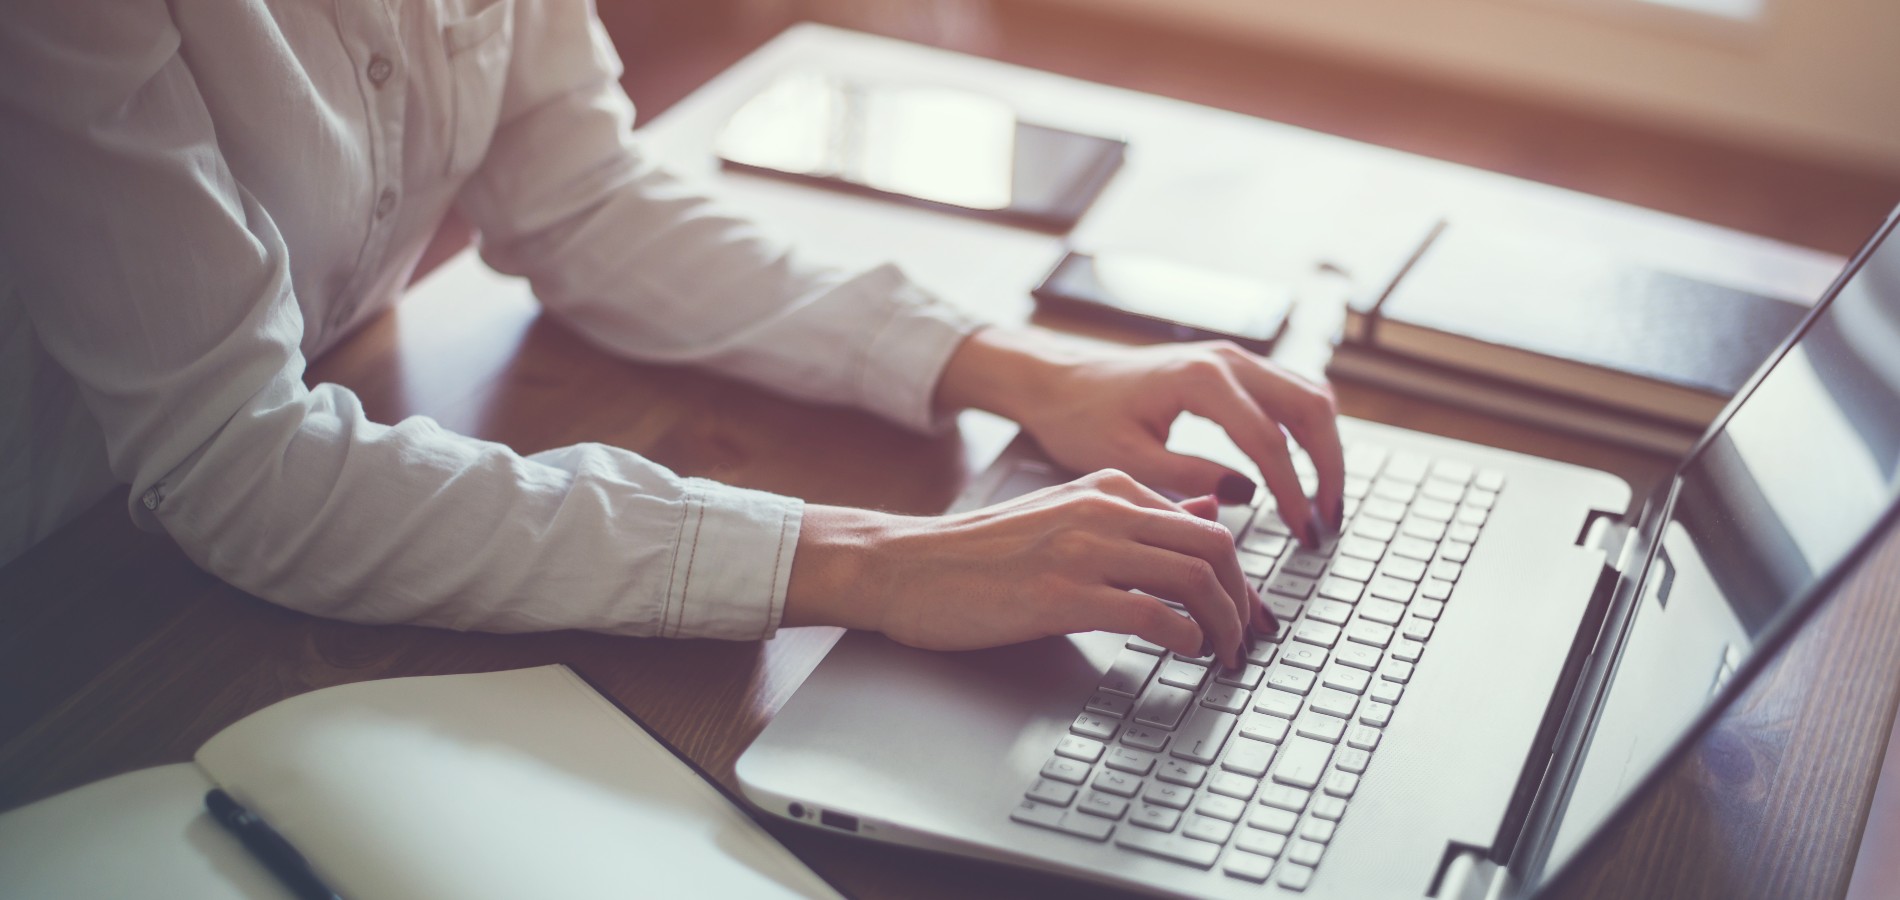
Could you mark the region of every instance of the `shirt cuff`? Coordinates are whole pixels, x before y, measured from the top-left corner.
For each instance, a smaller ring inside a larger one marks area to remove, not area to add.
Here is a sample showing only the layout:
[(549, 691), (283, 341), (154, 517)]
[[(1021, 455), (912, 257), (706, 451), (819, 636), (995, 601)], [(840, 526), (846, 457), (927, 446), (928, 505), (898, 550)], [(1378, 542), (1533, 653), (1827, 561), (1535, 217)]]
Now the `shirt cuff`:
[(780, 623), (802, 519), (803, 500), (764, 492), (733, 487), (702, 479), (685, 479), (686, 501), (658, 633), (662, 637), (704, 637), (752, 641), (773, 636)]
[(955, 421), (954, 410), (944, 413), (934, 409), (935, 388), (950, 358), (962, 341), (986, 322), (930, 294), (899, 274), (890, 294), (889, 316), (873, 335), (862, 361), (858, 392), (864, 408), (917, 431), (935, 433), (947, 430)]

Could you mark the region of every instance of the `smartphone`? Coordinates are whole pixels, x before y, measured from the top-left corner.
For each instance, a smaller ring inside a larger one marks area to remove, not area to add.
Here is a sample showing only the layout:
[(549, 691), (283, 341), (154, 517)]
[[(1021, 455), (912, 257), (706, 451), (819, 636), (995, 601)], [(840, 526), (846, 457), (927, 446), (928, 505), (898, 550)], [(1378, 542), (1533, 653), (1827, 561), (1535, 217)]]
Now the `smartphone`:
[(1126, 142), (1023, 122), (1008, 102), (976, 92), (950, 87), (861, 80), (806, 71), (780, 77), (734, 112), (717, 140), (716, 151), (725, 167), (1060, 233), (1071, 229), (1124, 160)]
[(1293, 300), (1291, 288), (1263, 279), (1202, 268), (1148, 255), (1121, 253), (1090, 254), (1069, 252), (1031, 293), (1041, 307), (1132, 325), (1171, 340), (1229, 339), (1257, 352), (1266, 352), (1285, 327)]

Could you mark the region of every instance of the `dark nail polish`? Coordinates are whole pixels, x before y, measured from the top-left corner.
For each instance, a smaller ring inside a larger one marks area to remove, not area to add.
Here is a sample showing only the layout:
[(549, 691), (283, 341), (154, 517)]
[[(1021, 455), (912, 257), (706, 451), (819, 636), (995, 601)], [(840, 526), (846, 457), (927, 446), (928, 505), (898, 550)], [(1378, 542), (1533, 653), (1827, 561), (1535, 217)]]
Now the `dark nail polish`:
[(1328, 518), (1330, 523), (1330, 531), (1336, 534), (1340, 532), (1343, 526), (1343, 521), (1342, 517), (1343, 513), (1342, 504), (1333, 504)]
[(1250, 503), (1256, 492), (1257, 486), (1252, 480), (1237, 474), (1224, 475), (1217, 483), (1215, 493), (1218, 502), (1224, 505), (1244, 505)]
[(1204, 637), (1203, 641), (1200, 648), (1199, 657), (1206, 657), (1212, 655), (1212, 648), (1211, 641)]

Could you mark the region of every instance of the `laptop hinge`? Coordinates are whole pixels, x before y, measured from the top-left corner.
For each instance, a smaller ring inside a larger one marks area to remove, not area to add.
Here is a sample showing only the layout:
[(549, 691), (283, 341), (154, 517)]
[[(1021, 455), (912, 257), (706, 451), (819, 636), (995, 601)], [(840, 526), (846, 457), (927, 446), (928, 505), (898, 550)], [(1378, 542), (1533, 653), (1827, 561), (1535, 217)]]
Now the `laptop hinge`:
[(1493, 887), (1502, 880), (1498, 877), (1504, 869), (1488, 858), (1482, 850), (1476, 848), (1451, 846), (1441, 870), (1436, 885), (1428, 895), (1436, 900), (1485, 900), (1494, 892)]
[(1548, 772), (1558, 736), (1576, 692), (1585, 664), (1594, 648), (1619, 582), (1630, 531), (1619, 514), (1592, 510), (1579, 531), (1578, 546), (1600, 549), (1606, 557), (1546, 709), (1491, 851), (1491, 859), (1501, 864), (1509, 860), (1523, 831), (1540, 788)]

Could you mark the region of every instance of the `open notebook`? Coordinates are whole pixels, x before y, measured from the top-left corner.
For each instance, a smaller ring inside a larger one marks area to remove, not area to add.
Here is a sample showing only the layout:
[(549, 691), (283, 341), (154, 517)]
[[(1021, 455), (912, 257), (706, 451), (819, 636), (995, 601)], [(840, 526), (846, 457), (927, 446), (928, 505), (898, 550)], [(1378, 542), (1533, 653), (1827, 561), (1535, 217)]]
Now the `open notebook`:
[(0, 897), (289, 898), (289, 893), (204, 811), (204, 794), (218, 785), (267, 821), (302, 853), (325, 883), (348, 899), (681, 896), (838, 897), (832, 889), (708, 782), (563, 665), (504, 672), (395, 679), (332, 687), (282, 701), (225, 728), (200, 749), (194, 762), (137, 771), (70, 791), (0, 816)]

